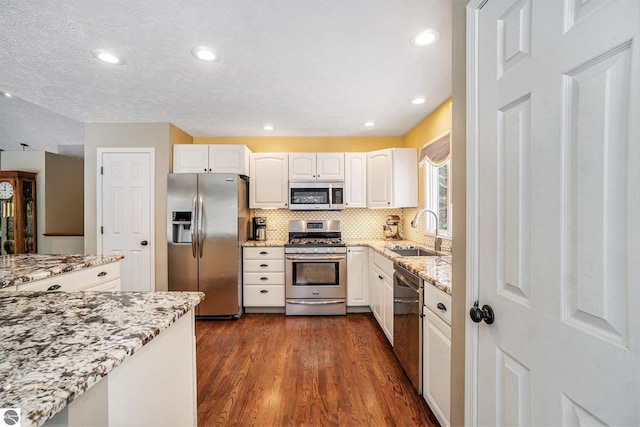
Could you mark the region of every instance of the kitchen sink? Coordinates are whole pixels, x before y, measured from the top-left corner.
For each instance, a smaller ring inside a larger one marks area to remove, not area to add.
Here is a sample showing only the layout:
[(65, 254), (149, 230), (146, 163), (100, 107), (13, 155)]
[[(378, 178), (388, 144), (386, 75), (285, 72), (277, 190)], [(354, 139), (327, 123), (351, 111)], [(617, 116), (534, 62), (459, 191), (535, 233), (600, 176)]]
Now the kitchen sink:
[(396, 254), (403, 256), (438, 256), (439, 254), (433, 251), (420, 248), (386, 248)]

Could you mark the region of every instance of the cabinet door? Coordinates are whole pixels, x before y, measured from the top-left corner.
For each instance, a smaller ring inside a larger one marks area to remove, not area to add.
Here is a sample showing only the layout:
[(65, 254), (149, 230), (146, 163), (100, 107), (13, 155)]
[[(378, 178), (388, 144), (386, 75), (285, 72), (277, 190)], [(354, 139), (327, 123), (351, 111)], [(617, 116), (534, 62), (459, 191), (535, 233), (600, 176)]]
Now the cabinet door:
[(392, 151), (388, 149), (367, 153), (367, 193), (368, 207), (390, 207), (392, 199)]
[(209, 156), (208, 145), (176, 144), (178, 145), (174, 145), (173, 166), (173, 173), (205, 173), (209, 172)]
[(383, 329), (387, 337), (393, 346), (393, 319), (394, 321), (393, 310), (394, 303), (393, 294), (393, 279), (384, 274), (382, 303), (383, 317)]
[(366, 153), (345, 153), (345, 208), (367, 208), (367, 203), (366, 195), (367, 191), (367, 158)]
[(249, 163), (250, 152), (245, 145), (227, 144), (218, 144), (214, 145), (209, 145), (209, 171), (212, 173), (230, 173), (250, 176)]
[(250, 208), (287, 208), (288, 204), (288, 155), (285, 153), (256, 153), (251, 155), (250, 172), (251, 179), (250, 192)]
[(369, 306), (368, 270), (368, 249), (365, 247), (349, 247), (347, 250), (347, 306)]
[(344, 165), (345, 157), (344, 153), (317, 153), (316, 158), (317, 159), (316, 166), (317, 174), (316, 176), (318, 180), (327, 181), (343, 181), (345, 178), (345, 170)]
[(316, 153), (289, 153), (289, 180), (316, 180)]
[(383, 314), (381, 302), (382, 300), (384, 281), (384, 276), (382, 272), (378, 267), (374, 266), (372, 269), (373, 273), (371, 277), (370, 283), (371, 295), (370, 294), (371, 302), (371, 307), (374, 314), (381, 328), (383, 328)]
[(451, 344), (451, 328), (430, 309), (424, 308), (423, 327), (423, 396), (442, 426), (450, 426), (450, 388)]

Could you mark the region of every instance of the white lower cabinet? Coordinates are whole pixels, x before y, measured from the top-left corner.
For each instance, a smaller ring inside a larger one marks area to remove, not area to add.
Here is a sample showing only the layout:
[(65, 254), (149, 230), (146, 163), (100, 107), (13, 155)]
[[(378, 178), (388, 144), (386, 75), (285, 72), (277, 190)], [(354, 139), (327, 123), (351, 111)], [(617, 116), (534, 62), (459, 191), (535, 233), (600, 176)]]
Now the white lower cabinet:
[(423, 312), (423, 397), (442, 426), (450, 426), (450, 381), (451, 353), (451, 328), (450, 324), (451, 302), (451, 296), (432, 286), (425, 284), (425, 305)]
[(381, 254), (371, 250), (370, 253), (370, 293), (370, 306), (380, 326), (391, 344), (393, 344), (393, 262)]
[(245, 247), (243, 250), (243, 301), (245, 307), (285, 307), (285, 280), (284, 247)]
[(368, 248), (360, 246), (347, 247), (347, 306), (369, 306), (369, 290), (368, 279), (369, 275), (368, 260)]
[(66, 292), (77, 291), (117, 291), (121, 290), (120, 283), (120, 261), (88, 268), (72, 272), (55, 275), (44, 279), (17, 285), (17, 291), (62, 291)]

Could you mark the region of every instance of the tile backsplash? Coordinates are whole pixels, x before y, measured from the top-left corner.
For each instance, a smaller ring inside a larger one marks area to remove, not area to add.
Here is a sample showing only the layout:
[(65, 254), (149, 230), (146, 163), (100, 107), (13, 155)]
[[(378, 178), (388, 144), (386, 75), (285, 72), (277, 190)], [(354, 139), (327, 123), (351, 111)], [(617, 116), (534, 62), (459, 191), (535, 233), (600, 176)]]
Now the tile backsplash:
[[(283, 209), (272, 210), (268, 209), (255, 209), (255, 216), (267, 217), (267, 238), (271, 240), (288, 240), (288, 224), (290, 220), (312, 220), (317, 219), (340, 220), (344, 239), (384, 239), (383, 228), (388, 215), (398, 215), (402, 219), (399, 228), (400, 236), (405, 239), (411, 240), (433, 248), (434, 242), (433, 236), (424, 236), (424, 216), (421, 216), (418, 227), (414, 229), (409, 225), (418, 209), (415, 208), (406, 208), (404, 209), (346, 209), (342, 211), (291, 211)], [(442, 247), (444, 251), (449, 251), (451, 246), (450, 240), (444, 238)]]

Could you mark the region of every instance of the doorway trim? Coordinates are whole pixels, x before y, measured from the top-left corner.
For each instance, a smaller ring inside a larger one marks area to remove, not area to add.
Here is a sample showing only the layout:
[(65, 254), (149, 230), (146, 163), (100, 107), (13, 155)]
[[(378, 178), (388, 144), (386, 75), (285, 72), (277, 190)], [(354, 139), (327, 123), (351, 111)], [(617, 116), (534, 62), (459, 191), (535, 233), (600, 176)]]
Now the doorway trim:
[(101, 171), (102, 165), (102, 155), (108, 153), (147, 153), (150, 157), (149, 180), (150, 184), (149, 207), (151, 214), (149, 219), (150, 227), (150, 232), (153, 237), (152, 244), (149, 245), (151, 261), (150, 270), (150, 282), (152, 287), (151, 291), (155, 291), (155, 238), (156, 234), (155, 225), (155, 147), (97, 147), (96, 176), (96, 254), (103, 255), (102, 250), (103, 240), (100, 228), (103, 222), (103, 218), (102, 207), (103, 209), (102, 175)]
[[(478, 164), (479, 138), (478, 119), (479, 115), (478, 100), (478, 68), (479, 50), (478, 23), (480, 10), (488, 0), (471, 0), (467, 6), (467, 14), (466, 31), (467, 37), (466, 50), (467, 118), (467, 129), (466, 136), (467, 140), (466, 175), (467, 179), (466, 210), (466, 235), (467, 239), (466, 250), (466, 306), (468, 310), (479, 297), (478, 230), (479, 217), (478, 212)], [(479, 331), (478, 324), (472, 323), (467, 315), (465, 321), (465, 410), (464, 421), (465, 425), (478, 426), (478, 357)]]

